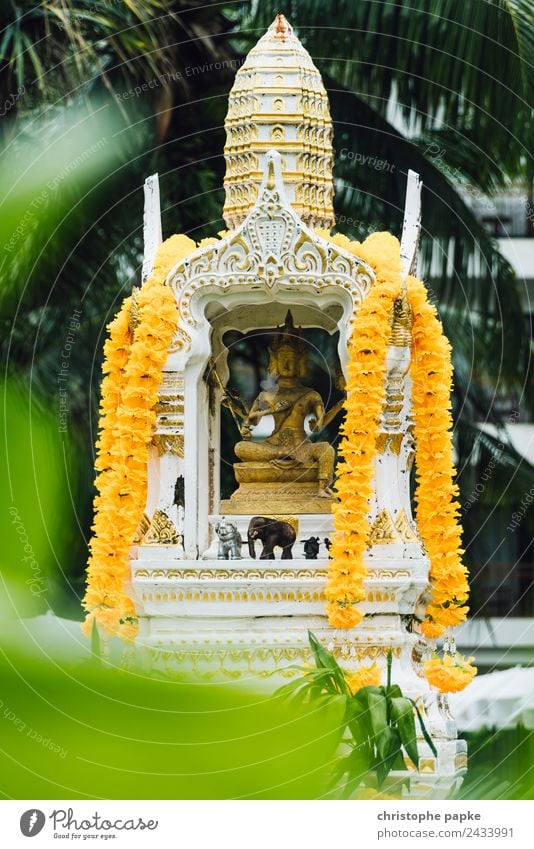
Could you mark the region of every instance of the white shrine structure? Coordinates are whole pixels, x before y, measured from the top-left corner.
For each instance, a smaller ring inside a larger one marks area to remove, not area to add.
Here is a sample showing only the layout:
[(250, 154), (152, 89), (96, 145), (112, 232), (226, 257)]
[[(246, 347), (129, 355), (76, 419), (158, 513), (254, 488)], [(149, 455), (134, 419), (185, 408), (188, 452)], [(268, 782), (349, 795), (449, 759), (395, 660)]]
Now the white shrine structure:
[[(279, 16), (239, 69), (228, 102), (224, 215), (229, 233), (176, 265), (166, 279), (177, 300), (181, 319), (165, 365), (149, 469), (149, 491), (144, 525), (131, 555), (131, 588), (139, 619), (137, 646), (146, 664), (176, 676), (189, 671), (210, 680), (252, 678), (274, 688), (297, 666), (309, 661), (308, 629), (312, 631), (347, 669), (375, 661), (385, 669), (387, 653), (393, 651), (393, 680), (425, 709), (427, 722), (438, 751), (437, 760), (421, 738), (419, 774), (412, 773), (412, 795), (441, 797), (456, 785), (466, 766), (466, 743), (457, 739), (454, 721), (422, 675), (420, 665), (429, 647), (417, 628), (427, 603), (428, 565), (412, 515), (409, 488), (412, 449), (409, 365), (410, 335), (406, 317), (393, 324), (387, 363), (387, 394), (375, 464), (375, 493), (370, 509), (371, 528), (363, 621), (354, 630), (331, 629), (325, 613), (324, 588), (329, 564), (324, 544), (317, 559), (304, 559), (302, 540), (316, 534), (321, 540), (332, 536), (331, 495), (314, 493), (314, 461), (307, 462), (304, 475), (292, 482), (290, 472), (283, 472), (283, 496), (273, 499), (267, 483), (241, 482), (242, 495), (221, 501), (221, 408), (229, 375), (224, 335), (229, 331), (280, 330), (290, 309), (295, 326), (339, 333), (338, 352), (340, 370), (346, 370), (351, 321), (374, 281), (373, 268), (313, 231), (333, 227), (332, 128), (327, 97), (319, 72), (283, 16)], [(246, 542), (249, 521), (258, 514), (289, 521), (298, 533), (292, 559), (263, 560), (250, 558)], [(401, 251), (406, 275), (416, 262), (420, 188), (417, 176), (410, 172)], [(145, 186), (145, 278), (150, 274), (161, 231), (157, 177), (151, 177)], [(219, 559), (216, 526), (223, 517), (236, 524), (244, 541), (241, 559)]]

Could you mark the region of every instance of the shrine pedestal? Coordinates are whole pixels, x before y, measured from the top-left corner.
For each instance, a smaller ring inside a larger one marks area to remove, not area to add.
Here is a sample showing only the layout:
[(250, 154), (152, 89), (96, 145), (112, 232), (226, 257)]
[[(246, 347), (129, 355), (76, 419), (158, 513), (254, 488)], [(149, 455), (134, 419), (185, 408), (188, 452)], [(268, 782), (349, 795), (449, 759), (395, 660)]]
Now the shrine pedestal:
[[(263, 691), (272, 691), (300, 672), (298, 668), (311, 660), (307, 633), (311, 630), (347, 670), (357, 669), (361, 663), (377, 662), (385, 678), (388, 651), (393, 653), (392, 677), (407, 696), (416, 700), (439, 753), (436, 759), (422, 737), (417, 740), (421, 756), (418, 773), (407, 760), (407, 773), (391, 773), (389, 793), (399, 791), (401, 778), (411, 777), (411, 798), (444, 798), (457, 786), (466, 767), (465, 743), (456, 739), (456, 727), (421, 674), (420, 664), (426, 644), (411, 629), (412, 613), (427, 587), (427, 561), (421, 557), (407, 557), (401, 545), (397, 562), (379, 555), (368, 559), (369, 573), (362, 610), (368, 615), (355, 630), (331, 629), (324, 613), (324, 594), (328, 560), (256, 561), (248, 557), (240, 561), (214, 559), (189, 561), (172, 559), (169, 546), (139, 546), (132, 561), (132, 586), (141, 624), (136, 646), (145, 666), (174, 678), (200, 678), (207, 681), (240, 681)], [(328, 524), (323, 517), (323, 529), (328, 531)]]
[(229, 499), (221, 500), (221, 512), (228, 515), (251, 514), (253, 510), (255, 515), (271, 515), (274, 509), (279, 513), (292, 514), (311, 513), (330, 514), (333, 500), (331, 496), (319, 494), (318, 471), (317, 463), (302, 463), (289, 468), (279, 467), (275, 468), (277, 480), (273, 480), (273, 465), (269, 462), (234, 463), (234, 472), (239, 486)]

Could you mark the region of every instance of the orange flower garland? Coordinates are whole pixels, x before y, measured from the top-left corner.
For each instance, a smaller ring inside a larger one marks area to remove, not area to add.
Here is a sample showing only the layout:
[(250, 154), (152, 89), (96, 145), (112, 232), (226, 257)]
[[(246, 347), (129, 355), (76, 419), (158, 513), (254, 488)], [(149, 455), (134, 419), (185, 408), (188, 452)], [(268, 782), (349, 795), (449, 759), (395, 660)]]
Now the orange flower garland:
[[(329, 621), (332, 627), (352, 628), (364, 617), (355, 605), (364, 598), (365, 554), (369, 530), (368, 514), (371, 495), (376, 438), (385, 395), (385, 361), (390, 335), (391, 307), (400, 290), (400, 255), (398, 241), (388, 233), (376, 233), (361, 245), (339, 235), (330, 237), (332, 241), (369, 262), (375, 269), (377, 280), (358, 311), (349, 348), (346, 413), (336, 487), (339, 501), (333, 508), (335, 529), (326, 594)], [(459, 508), (454, 477), (450, 396), (452, 381), (451, 351), (435, 309), (429, 302), (424, 283), (408, 277), (408, 296), (414, 319), (411, 365), (413, 411), (415, 420), (417, 524), (429, 559), (432, 596), (421, 631), (431, 640), (442, 636), (447, 628), (459, 624), (466, 619), (468, 591), (467, 572), (461, 562), (461, 533), (458, 521)], [(447, 654), (441, 663), (449, 670), (455, 661)], [(476, 674), (475, 667), (469, 667), (469, 676)]]
[(353, 695), (365, 686), (380, 686), (382, 678), (382, 674), (376, 662), (369, 666), (361, 666), (355, 673), (345, 673), (346, 682)]
[(84, 606), (88, 612), (83, 628), (85, 634), (90, 634), (94, 621), (108, 636), (117, 635), (126, 640), (133, 639), (138, 629), (134, 605), (124, 589), (129, 576), (129, 551), (146, 502), (148, 452), (156, 417), (155, 409), (162, 371), (178, 320), (177, 306), (173, 292), (163, 284), (171, 267), (197, 248), (195, 242), (184, 236), (173, 236), (159, 247), (152, 276), (143, 286), (137, 299), (138, 322), (132, 334), (130, 318), (131, 298), (126, 299), (114, 321), (110, 325), (110, 336), (105, 346), (104, 379), (102, 385), (100, 436), (98, 443), (95, 515)]
[(435, 309), (429, 302), (426, 289), (421, 281), (409, 277), (408, 282), (409, 299), (414, 319), (412, 333), (413, 338), (410, 370), (413, 384), (412, 397), (415, 424), (417, 525), (430, 560), (430, 578), (432, 586), (432, 599), (427, 609), (427, 620), (423, 625), (423, 633), (430, 638), (441, 636), (447, 627), (457, 625), (465, 620), (468, 610), (465, 605), (469, 590), (466, 570), (461, 561), (461, 531), (458, 523), (459, 505), (456, 499), (458, 489), (454, 482), (451, 403), (450, 398), (452, 379), (451, 351)]
[(340, 500), (333, 505), (334, 530), (326, 591), (328, 617), (331, 626), (337, 628), (352, 628), (360, 622), (364, 614), (355, 606), (365, 598), (364, 582), (367, 572), (364, 556), (368, 544), (369, 524), (368, 520), (369, 504), (372, 495), (373, 463), (376, 452), (376, 436), (385, 398), (386, 358), (390, 335), (392, 307), (400, 288), (400, 258), (398, 241), (388, 233), (371, 235), (362, 245), (334, 237), (334, 241), (358, 254), (376, 268), (376, 282), (358, 309), (350, 342), (347, 385), (346, 418), (341, 430), (344, 436), (341, 445), (335, 488)]
[(100, 436), (96, 446), (98, 452), (95, 467), (99, 473), (96, 482), (98, 494), (93, 501), (96, 513), (93, 528), (95, 536), (91, 543), (91, 556), (88, 572), (88, 586), (84, 602), (86, 609), (92, 611), (82, 627), (86, 634), (90, 633), (94, 619), (110, 633), (114, 632), (118, 620), (131, 614), (121, 589), (127, 576), (114, 555), (114, 537), (118, 527), (107, 514), (105, 505), (114, 502), (117, 479), (115, 469), (118, 444), (115, 437), (124, 383), (124, 372), (128, 361), (132, 339), (130, 320), (131, 298), (126, 298), (114, 320), (109, 325), (109, 337), (105, 344), (103, 371), (105, 375), (102, 385), (100, 408)]
[(470, 664), (474, 657), (465, 658), (457, 652), (454, 656), (446, 654), (442, 660), (436, 655), (423, 663), (423, 667), (425, 676), (431, 685), (435, 687), (442, 693), (459, 692), (469, 685), (477, 673), (477, 669)]

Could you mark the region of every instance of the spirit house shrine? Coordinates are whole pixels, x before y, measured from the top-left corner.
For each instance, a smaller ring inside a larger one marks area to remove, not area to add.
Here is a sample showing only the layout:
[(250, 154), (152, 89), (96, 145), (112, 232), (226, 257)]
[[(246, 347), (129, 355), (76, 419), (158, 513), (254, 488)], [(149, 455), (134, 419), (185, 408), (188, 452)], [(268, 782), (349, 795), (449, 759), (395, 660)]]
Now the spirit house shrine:
[[(425, 670), (438, 637), (443, 637), (446, 657), (455, 656), (452, 628), (466, 616), (467, 582), (460, 556), (450, 428), (450, 352), (437, 317), (415, 272), (420, 222), (420, 183), (413, 171), (408, 174), (403, 234), (372, 234), (362, 245), (333, 232), (333, 129), (327, 96), (319, 71), (283, 16), (279, 15), (237, 72), (226, 117), (224, 232), (200, 243), (176, 234), (162, 242), (157, 175), (145, 183), (145, 251), (142, 285), (129, 296), (109, 330), (102, 396), (95, 523), (88, 574), (86, 631), (121, 636), (133, 645), (146, 667), (211, 680), (252, 678), (274, 689), (308, 660), (310, 630), (348, 671), (374, 663), (383, 674), (391, 651), (393, 681), (421, 707), (438, 755), (421, 739), (418, 772), (410, 772), (416, 795), (441, 795), (456, 785), (466, 765), (465, 744), (458, 739), (445, 692)], [(412, 514), (409, 473), (415, 457), (417, 522)], [(463, 668), (447, 661), (459, 680)]]

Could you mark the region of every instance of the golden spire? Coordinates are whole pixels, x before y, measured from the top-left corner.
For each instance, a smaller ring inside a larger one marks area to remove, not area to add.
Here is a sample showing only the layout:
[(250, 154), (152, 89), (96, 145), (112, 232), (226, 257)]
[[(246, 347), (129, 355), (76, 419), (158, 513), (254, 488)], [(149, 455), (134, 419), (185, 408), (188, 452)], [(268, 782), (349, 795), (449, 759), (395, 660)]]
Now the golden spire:
[(284, 40), (291, 34), (292, 34), (292, 30), (283, 14), (279, 13), (276, 17), (273, 25), (275, 32), (275, 38), (279, 39)]
[(228, 227), (233, 230), (242, 222), (256, 201), (264, 170), (266, 153), (271, 149), (277, 149), (282, 158), (282, 174), (287, 196), (294, 209), (309, 226), (330, 229), (334, 223), (332, 202), (333, 194), (333, 170), (332, 125), (326, 92), (319, 73), (310, 56), (294, 33), (284, 15), (278, 14), (266, 33), (252, 49), (238, 72), (229, 97), (229, 107), (225, 124), (227, 139), (225, 148), (226, 172), (224, 183), (226, 195), (223, 214)]

